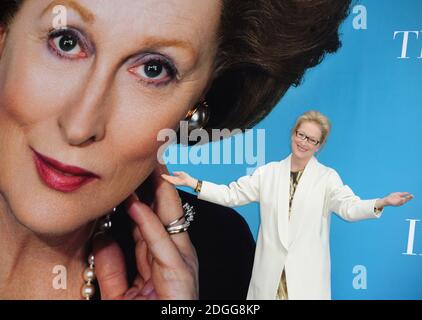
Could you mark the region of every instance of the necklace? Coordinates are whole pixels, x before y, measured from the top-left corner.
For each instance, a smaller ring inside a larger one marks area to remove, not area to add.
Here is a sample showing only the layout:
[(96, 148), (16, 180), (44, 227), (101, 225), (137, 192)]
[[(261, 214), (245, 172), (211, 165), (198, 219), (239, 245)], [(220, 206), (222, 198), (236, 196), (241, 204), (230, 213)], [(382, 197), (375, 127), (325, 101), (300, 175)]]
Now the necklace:
[[(86, 300), (90, 300), (94, 296), (95, 292), (95, 287), (93, 283), (96, 279), (95, 270), (95, 259), (92, 253), (88, 257), (88, 267), (84, 269), (83, 276), (84, 283), (81, 289), (81, 293), (82, 297)], [(98, 222), (98, 231), (95, 232), (93, 238), (98, 234), (107, 232), (111, 227), (112, 225), (110, 217), (110, 214), (109, 214)], [(112, 213), (116, 212), (116, 207), (113, 207)]]
[(87, 300), (90, 300), (95, 293), (95, 288), (93, 282), (96, 278), (95, 273), (95, 266), (94, 255), (90, 254), (88, 258), (88, 267), (84, 270), (83, 274), (83, 278), (85, 282), (83, 286), (82, 285), (81, 293), (82, 297)]

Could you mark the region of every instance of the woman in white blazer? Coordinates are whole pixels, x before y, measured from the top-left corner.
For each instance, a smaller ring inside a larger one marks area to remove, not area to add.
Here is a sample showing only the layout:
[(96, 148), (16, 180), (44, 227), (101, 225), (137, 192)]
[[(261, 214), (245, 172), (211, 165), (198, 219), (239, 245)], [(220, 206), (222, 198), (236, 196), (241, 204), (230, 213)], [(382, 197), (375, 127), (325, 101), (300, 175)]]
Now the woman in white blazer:
[(240, 206), (254, 201), (260, 203), (261, 224), (259, 229), (253, 269), (247, 299), (331, 299), (329, 234), (330, 228), (330, 213), (335, 212), (345, 220), (354, 221), (380, 217), (385, 206), (400, 206), (410, 200), (413, 196), (406, 192), (397, 192), (380, 199), (362, 200), (343, 182), (335, 170), (318, 162), (314, 155), (324, 144), (330, 131), (330, 124), (327, 118), (317, 111), (308, 111), (298, 118), (292, 131), (291, 140), (292, 153), (286, 158), (278, 162), (271, 162), (256, 169), (252, 175), (242, 177), (226, 186), (196, 179), (183, 172), (174, 172), (174, 176), (162, 175), (164, 179), (176, 185), (191, 186), (198, 194), (198, 198), (230, 207)]

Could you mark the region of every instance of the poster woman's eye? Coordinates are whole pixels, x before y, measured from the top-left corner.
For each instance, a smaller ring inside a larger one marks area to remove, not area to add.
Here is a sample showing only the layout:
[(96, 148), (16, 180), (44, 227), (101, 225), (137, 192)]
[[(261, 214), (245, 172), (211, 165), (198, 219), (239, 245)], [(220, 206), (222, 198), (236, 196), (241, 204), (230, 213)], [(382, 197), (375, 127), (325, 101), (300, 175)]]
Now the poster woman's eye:
[(138, 62), (136, 66), (129, 68), (129, 72), (135, 75), (140, 81), (148, 84), (159, 85), (164, 85), (168, 83), (174, 79), (177, 73), (172, 63), (165, 58), (161, 56), (157, 55), (147, 55), (142, 58), (140, 62)]
[(143, 70), (143, 74), (147, 77), (153, 79), (162, 77), (165, 72), (162, 72), (166, 70), (164, 68), (160, 63), (153, 61), (144, 65)]
[(77, 32), (71, 29), (62, 29), (60, 30), (56, 30), (51, 33), (50, 32), (48, 44), (50, 50), (54, 53), (60, 57), (68, 59), (77, 59), (86, 58), (88, 55), (86, 48), (81, 39), (81, 35)]

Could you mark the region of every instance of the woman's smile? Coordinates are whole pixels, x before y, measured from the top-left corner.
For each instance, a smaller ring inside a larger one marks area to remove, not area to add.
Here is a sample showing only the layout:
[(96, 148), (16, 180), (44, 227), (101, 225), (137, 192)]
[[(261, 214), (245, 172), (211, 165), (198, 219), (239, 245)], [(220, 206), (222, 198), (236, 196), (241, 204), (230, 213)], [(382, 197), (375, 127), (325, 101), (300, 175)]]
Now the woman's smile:
[(307, 149), (302, 147), (298, 144), (297, 143), (298, 150), (302, 152), (307, 152), (308, 150)]
[(96, 179), (100, 178), (99, 176), (91, 172), (81, 168), (64, 164), (54, 159), (42, 155), (33, 149), (31, 148), (33, 152), (33, 157), (37, 171), (40, 177), (45, 183), (49, 187), (58, 191), (65, 192), (71, 192)]

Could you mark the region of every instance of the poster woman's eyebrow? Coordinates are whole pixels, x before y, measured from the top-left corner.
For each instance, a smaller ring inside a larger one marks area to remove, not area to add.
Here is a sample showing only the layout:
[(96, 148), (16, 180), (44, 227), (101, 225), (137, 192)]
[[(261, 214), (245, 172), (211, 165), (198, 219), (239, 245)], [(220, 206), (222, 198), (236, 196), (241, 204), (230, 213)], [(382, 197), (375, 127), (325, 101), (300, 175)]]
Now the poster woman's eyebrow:
[(170, 47), (182, 49), (189, 53), (190, 54), (192, 58), (194, 58), (198, 55), (195, 49), (192, 44), (188, 41), (183, 40), (179, 39), (170, 39), (152, 36), (148, 37), (145, 37), (142, 42), (142, 46), (153, 49), (160, 48)]
[(84, 21), (90, 24), (92, 24), (95, 20), (95, 15), (86, 8), (80, 4), (76, 1), (72, 0), (54, 0), (44, 9), (41, 15), (42, 17), (45, 13), (52, 12), (52, 9), (56, 6), (64, 6), (71, 9), (75, 10), (81, 17)]

